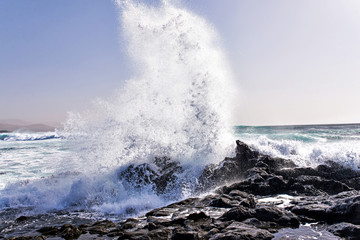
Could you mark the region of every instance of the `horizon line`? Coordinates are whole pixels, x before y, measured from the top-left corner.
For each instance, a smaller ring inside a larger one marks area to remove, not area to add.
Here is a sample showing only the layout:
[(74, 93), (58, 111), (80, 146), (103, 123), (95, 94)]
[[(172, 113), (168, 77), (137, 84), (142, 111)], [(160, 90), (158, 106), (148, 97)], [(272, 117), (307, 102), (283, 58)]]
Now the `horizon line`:
[(278, 124), (262, 125), (234, 125), (234, 127), (291, 127), (289, 126), (293, 127), (312, 126), (335, 126), (352, 125), (360, 125), (360, 123), (332, 123), (328, 124), (324, 123), (318, 123), (314, 124), (282, 124), (276, 125)]

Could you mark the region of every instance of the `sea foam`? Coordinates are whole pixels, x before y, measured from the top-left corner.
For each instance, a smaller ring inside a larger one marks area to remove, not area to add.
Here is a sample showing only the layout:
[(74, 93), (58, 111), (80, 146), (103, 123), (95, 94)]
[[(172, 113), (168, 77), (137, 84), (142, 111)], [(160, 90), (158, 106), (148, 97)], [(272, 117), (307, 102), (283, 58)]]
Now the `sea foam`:
[(279, 157), (293, 160), (298, 166), (305, 167), (315, 167), (321, 164), (327, 164), (329, 160), (355, 170), (360, 170), (360, 141), (359, 139), (332, 141), (328, 141), (321, 138), (308, 142), (296, 140), (276, 139), (272, 139), (265, 135), (259, 136), (254, 135), (242, 136), (238, 136), (255, 149), (263, 154), (269, 155), (275, 157)]

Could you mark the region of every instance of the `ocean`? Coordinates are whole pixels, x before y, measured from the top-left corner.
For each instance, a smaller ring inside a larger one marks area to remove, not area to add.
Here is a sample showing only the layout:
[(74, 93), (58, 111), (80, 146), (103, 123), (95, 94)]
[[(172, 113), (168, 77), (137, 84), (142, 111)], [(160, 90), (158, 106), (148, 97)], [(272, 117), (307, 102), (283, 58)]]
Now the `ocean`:
[[(81, 155), (76, 154), (78, 149), (70, 146), (72, 141), (63, 136), (58, 132), (33, 133), (27, 132), (1, 133), (0, 148), (0, 211), (11, 209), (24, 209), (25, 212), (15, 214), (26, 214), (29, 209), (32, 215), (33, 211), (43, 213), (50, 210), (87, 210), (102, 217), (109, 213), (125, 217), (138, 214), (151, 208), (160, 206), (174, 200), (189, 196), (192, 192), (185, 192), (170, 199), (162, 196), (154, 196), (152, 192), (141, 193), (142, 197), (136, 196), (136, 202), (133, 193), (124, 191), (122, 184), (116, 177), (115, 172), (128, 164), (116, 166), (112, 169), (108, 168), (96, 172), (101, 174), (94, 176), (92, 171), (88, 172), (88, 168), (82, 165)], [(262, 153), (293, 160), (297, 165), (313, 167), (331, 160), (353, 169), (360, 169), (360, 124), (349, 124), (345, 125), (316, 125), (294, 126), (262, 126), (258, 127), (244, 126), (234, 126), (234, 142), (233, 147), (235, 147), (235, 139), (240, 139)], [(127, 210), (130, 206), (139, 210), (126, 214)], [(219, 157), (218, 161), (224, 159)]]
[(258, 127), (240, 126), (235, 127), (235, 136), (250, 145), (260, 152), (267, 155), (290, 159), (294, 161), (298, 166), (315, 167), (320, 164), (323, 164), (330, 160), (336, 162), (353, 169), (360, 170), (360, 124), (334, 124), (332, 125), (314, 125), (280, 126), (262, 126)]

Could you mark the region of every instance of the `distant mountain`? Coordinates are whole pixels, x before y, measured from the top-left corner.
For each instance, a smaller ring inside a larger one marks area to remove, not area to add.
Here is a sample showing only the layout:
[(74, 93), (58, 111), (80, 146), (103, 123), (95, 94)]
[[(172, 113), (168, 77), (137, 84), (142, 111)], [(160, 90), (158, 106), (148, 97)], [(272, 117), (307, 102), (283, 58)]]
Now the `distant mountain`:
[(33, 123), (27, 121), (16, 119), (0, 119), (0, 124), (18, 125), (23, 125), (21, 126), (30, 125)]
[(37, 132), (41, 132), (54, 131), (55, 129), (55, 127), (50, 126), (42, 124), (38, 124), (22, 125), (8, 124), (4, 123), (0, 123), (0, 132), (11, 132), (22, 129)]

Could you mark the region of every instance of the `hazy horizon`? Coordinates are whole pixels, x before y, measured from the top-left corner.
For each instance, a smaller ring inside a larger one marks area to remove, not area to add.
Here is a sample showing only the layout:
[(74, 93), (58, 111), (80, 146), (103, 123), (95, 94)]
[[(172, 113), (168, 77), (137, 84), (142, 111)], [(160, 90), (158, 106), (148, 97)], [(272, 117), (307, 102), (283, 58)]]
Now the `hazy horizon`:
[[(360, 74), (360, 2), (353, 0), (346, 1), (326, 0), (313, 1), (309, 0), (297, 1), (276, 0), (272, 1), (230, 0), (223, 1), (209, 0), (183, 0), (181, 5), (202, 16), (216, 28), (224, 50), (228, 57), (240, 93), (237, 100), (233, 105), (233, 114), (232, 125), (291, 125), (360, 123), (360, 112), (356, 110), (356, 103), (360, 101), (360, 82), (358, 78)], [(135, 67), (127, 55), (127, 46), (118, 23), (119, 12), (112, 0), (104, 1), (88, 0), (85, 5), (80, 1), (72, 1), (66, 4), (60, 0), (49, 1), (41, 0), (23, 1), (0, 1), (0, 78), (2, 90), (0, 97), (1, 102), (0, 119), (17, 119), (35, 123), (59, 123), (64, 122), (69, 111), (82, 111), (90, 107), (93, 100), (99, 97), (106, 98), (133, 76)]]

